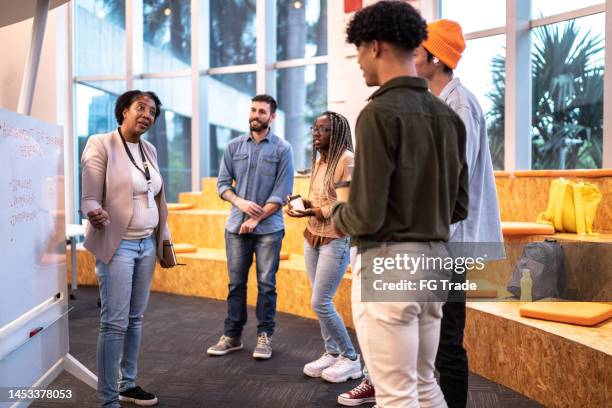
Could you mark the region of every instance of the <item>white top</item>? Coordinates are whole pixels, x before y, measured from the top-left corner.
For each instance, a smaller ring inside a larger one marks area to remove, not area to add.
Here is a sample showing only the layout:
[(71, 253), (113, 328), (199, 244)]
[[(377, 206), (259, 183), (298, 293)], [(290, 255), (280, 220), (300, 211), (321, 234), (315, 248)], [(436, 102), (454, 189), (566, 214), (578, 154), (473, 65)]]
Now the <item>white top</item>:
[[(157, 205), (150, 207), (148, 205), (148, 185), (145, 175), (132, 164), (130, 164), (133, 186), (133, 214), (123, 239), (128, 239), (132, 240), (145, 238), (152, 234), (159, 222), (159, 211)], [(151, 188), (155, 197), (160, 191), (162, 186), (162, 180), (158, 171), (147, 161), (151, 179)], [(126, 142), (131, 154), (139, 168), (144, 171), (144, 169), (138, 143), (132, 143)]]

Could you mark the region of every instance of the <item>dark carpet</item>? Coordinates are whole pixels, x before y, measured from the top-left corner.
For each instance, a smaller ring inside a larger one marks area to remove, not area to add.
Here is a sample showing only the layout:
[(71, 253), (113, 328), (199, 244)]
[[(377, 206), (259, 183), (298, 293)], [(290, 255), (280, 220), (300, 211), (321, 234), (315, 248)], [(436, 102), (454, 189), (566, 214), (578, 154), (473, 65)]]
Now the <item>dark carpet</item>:
[[(152, 293), (148, 310), (143, 323), (143, 341), (140, 354), (138, 384), (148, 391), (155, 393), (159, 399), (159, 407), (236, 407), (240, 408), (261, 407), (336, 407), (336, 396), (360, 382), (356, 380), (342, 384), (334, 384), (304, 376), (302, 370), (304, 364), (319, 357), (323, 350), (319, 327), (316, 321), (281, 313), (277, 314), (277, 326), (273, 340), (274, 355), (269, 361), (257, 361), (250, 357), (256, 341), (256, 321), (253, 308), (249, 308), (249, 320), (242, 338), (246, 349), (221, 357), (209, 357), (204, 350), (217, 341), (221, 333), (226, 310), (225, 302), (200, 298), (158, 293)], [(70, 353), (96, 373), (96, 346), (98, 331), (97, 287), (80, 287), (76, 300), (71, 301), (70, 324)], [(470, 378), (469, 407), (541, 407), (537, 403), (507, 388), (471, 373)], [(49, 403), (37, 402), (31, 407), (99, 407), (99, 402), (95, 391), (64, 371), (49, 388), (58, 389), (72, 388), (76, 394), (76, 402)], [(350, 332), (355, 344), (355, 333)]]

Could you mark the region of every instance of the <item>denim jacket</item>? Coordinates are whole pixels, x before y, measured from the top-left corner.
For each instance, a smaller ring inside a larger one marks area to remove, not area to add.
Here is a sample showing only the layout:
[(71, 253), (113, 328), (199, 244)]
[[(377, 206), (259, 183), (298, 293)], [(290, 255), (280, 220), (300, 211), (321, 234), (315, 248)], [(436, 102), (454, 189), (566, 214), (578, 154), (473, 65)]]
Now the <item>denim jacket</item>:
[[(217, 182), (217, 189), (220, 196), (226, 191), (231, 189), (241, 198), (254, 202), (263, 207), (267, 203), (278, 203), (281, 207), (278, 211), (261, 221), (253, 232), (255, 234), (270, 234), (284, 229), (284, 222), (282, 209), (286, 196), (290, 195), (293, 187), (294, 165), (291, 145), (274, 134), (270, 134), (257, 145), (250, 134), (243, 135), (231, 141), (226, 148), (221, 164)], [(241, 212), (237, 207), (233, 206), (225, 228), (230, 232), (238, 233), (242, 223), (248, 219), (248, 215)]]
[[(499, 243), (503, 242), (498, 200), (489, 147), (485, 118), (476, 98), (471, 92), (462, 85), (458, 78), (453, 78), (444, 88), (439, 97), (451, 107), (463, 120), (466, 130), (466, 161), (468, 166), (469, 182), (469, 202), (468, 217), (464, 220), (452, 225), (450, 242), (464, 242)], [(501, 259), (505, 257), (503, 246), (499, 246), (501, 254), (489, 254), (489, 259)]]

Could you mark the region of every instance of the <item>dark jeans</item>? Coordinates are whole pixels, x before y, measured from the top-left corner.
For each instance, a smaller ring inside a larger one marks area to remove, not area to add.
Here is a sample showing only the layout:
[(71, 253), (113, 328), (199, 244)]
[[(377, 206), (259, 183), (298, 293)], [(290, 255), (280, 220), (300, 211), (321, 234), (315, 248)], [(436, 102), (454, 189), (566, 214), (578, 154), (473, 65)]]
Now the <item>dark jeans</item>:
[(443, 307), (443, 315), (441, 323), (441, 332), (438, 351), (436, 357), (435, 366), (440, 374), (440, 386), (449, 408), (465, 408), (467, 404), (468, 386), (468, 359), (466, 351), (463, 346), (463, 338), (465, 325), (466, 313), (465, 293), (457, 295), (464, 301), (450, 301), (445, 303)]
[(284, 230), (269, 234), (258, 235), (254, 234), (240, 234), (231, 233), (226, 230), (225, 235), (229, 277), (229, 291), (227, 299), (228, 313), (224, 325), (224, 335), (232, 337), (241, 336), (243, 327), (247, 320), (247, 283), (249, 270), (253, 260), (253, 254), (256, 254), (256, 268), (258, 287), (258, 293), (256, 309), (256, 315), (259, 323), (257, 330), (258, 334), (264, 332), (270, 336), (273, 334), (275, 324), (274, 319), (276, 311), (276, 275), (279, 265), (281, 245), (284, 234)]

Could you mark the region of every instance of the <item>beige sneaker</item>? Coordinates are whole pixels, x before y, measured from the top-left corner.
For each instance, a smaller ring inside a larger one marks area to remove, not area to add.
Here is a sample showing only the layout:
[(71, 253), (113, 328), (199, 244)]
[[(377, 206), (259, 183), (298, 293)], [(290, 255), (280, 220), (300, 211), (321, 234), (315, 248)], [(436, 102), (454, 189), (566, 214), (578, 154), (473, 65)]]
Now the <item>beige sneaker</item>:
[(253, 353), (253, 358), (263, 359), (267, 359), (271, 358), (272, 354), (271, 338), (267, 334), (263, 332), (259, 334), (258, 333), (257, 344)]
[(220, 356), (225, 355), (231, 352), (239, 350), (243, 348), (243, 345), (240, 337), (231, 337), (222, 335), (218, 342), (214, 345), (208, 348), (207, 352), (209, 355)]

